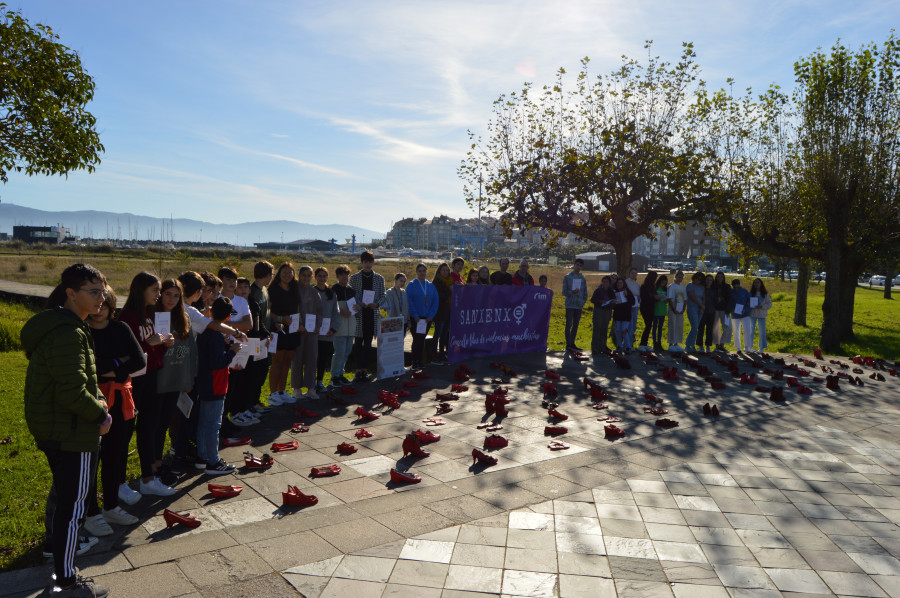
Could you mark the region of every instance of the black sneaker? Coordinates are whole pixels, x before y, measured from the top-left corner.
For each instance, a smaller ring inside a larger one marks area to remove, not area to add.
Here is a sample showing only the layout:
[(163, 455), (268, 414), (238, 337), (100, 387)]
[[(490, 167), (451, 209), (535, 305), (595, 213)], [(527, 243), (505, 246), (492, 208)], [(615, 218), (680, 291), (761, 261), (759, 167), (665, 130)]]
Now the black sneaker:
[(231, 474), (235, 471), (235, 467), (229, 464), (222, 459), (220, 459), (217, 463), (212, 465), (208, 464), (205, 470), (205, 474), (215, 476)]
[(164, 484), (171, 487), (176, 485), (180, 477), (164, 463), (157, 471), (155, 474), (160, 480)]
[(349, 380), (344, 376), (342, 375), (335, 378), (332, 378), (331, 382), (332, 386), (338, 387), (351, 384), (350, 380)]
[(353, 383), (361, 384), (369, 382), (372, 378), (366, 373), (357, 373), (353, 379)]
[(109, 589), (101, 585), (95, 584), (91, 578), (83, 578), (78, 576), (75, 583), (72, 587), (65, 589), (55, 586), (50, 594), (55, 597), (66, 598), (104, 598), (109, 595)]

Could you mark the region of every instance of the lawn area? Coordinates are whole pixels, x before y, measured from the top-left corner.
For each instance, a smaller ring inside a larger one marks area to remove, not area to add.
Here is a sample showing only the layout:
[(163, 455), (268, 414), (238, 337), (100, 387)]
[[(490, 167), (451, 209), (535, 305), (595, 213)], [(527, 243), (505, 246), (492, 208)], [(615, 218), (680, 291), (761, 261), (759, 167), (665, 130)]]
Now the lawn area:
[[(43, 562), (40, 552), (43, 530), (44, 501), (49, 485), (49, 473), (44, 456), (36, 447), (24, 421), (22, 397), (27, 360), (19, 349), (18, 339), (21, 326), (35, 312), (27, 306), (0, 302), (0, 421), (5, 422), (0, 434), (0, 459), (3, 463), (4, 474), (0, 480), (3, 516), (0, 520), (0, 571), (32, 566)], [(895, 300), (884, 300), (881, 290), (860, 288), (856, 292), (855, 327), (857, 340), (844, 346), (844, 355), (864, 354), (892, 360), (900, 359), (900, 311)], [(817, 347), (822, 318), (823, 286), (813, 284), (809, 289), (808, 328), (793, 325), (795, 284), (767, 280), (767, 285), (775, 300), (768, 321), (769, 348), (773, 352), (790, 352), (810, 354)], [(537, 266), (532, 269), (532, 275), (548, 274), (550, 287), (555, 290), (548, 345), (550, 350), (562, 350), (564, 323), (563, 299), (559, 293), (566, 268)], [(158, 273), (151, 260), (119, 260), (104, 258), (109, 261), (91, 260), (112, 279), (124, 299), (130, 277), (145, 267)], [(60, 261), (51, 268), (36, 260), (41, 276), (30, 277), (28, 272), (12, 272), (7, 263), (3, 274), (14, 280), (52, 284), (64, 264), (61, 258), (52, 258)], [(207, 260), (199, 262), (167, 264), (163, 269), (164, 275), (171, 276), (185, 269), (214, 269), (223, 263)], [(592, 310), (589, 302), (582, 318), (578, 338), (579, 346), (590, 348)], [(376, 269), (391, 281), (396, 271), (413, 272), (413, 262), (379, 263)], [(127, 478), (133, 481), (140, 472), (133, 443)], [(589, 293), (599, 284), (601, 274), (587, 273)], [(243, 274), (252, 270), (252, 260), (235, 264)], [(743, 285), (749, 287), (750, 279), (745, 279)], [(639, 320), (638, 331), (642, 331), (643, 325)], [(329, 265), (331, 271), (337, 262)]]

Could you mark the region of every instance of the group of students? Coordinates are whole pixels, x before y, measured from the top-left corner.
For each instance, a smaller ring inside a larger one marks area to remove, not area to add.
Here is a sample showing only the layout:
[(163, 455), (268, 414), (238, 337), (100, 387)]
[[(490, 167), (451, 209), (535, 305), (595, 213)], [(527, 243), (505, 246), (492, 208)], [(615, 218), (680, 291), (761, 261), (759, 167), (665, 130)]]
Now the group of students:
[[(596, 354), (608, 351), (607, 339), (612, 336), (617, 350), (628, 353), (634, 348), (638, 314), (642, 318), (644, 326), (638, 351), (663, 351), (663, 330), (668, 321), (667, 349), (674, 352), (724, 350), (732, 341), (733, 332), (735, 349), (751, 352), (758, 328), (758, 351), (767, 350), (766, 319), (773, 302), (762, 280), (757, 277), (749, 290), (743, 288), (739, 279), (733, 279), (729, 286), (722, 271), (714, 275), (696, 272), (687, 285), (683, 285), (684, 273), (677, 270), (670, 285), (668, 276), (649, 271), (641, 284), (637, 282), (638, 270), (632, 267), (629, 278), (623, 279), (614, 274), (603, 277), (590, 299), (594, 306), (591, 351)], [(567, 294), (567, 349), (577, 348), (568, 344), (569, 298)], [(684, 316), (686, 312), (690, 328), (685, 340), (684, 335)], [(577, 260), (576, 266), (567, 277), (580, 276)]]

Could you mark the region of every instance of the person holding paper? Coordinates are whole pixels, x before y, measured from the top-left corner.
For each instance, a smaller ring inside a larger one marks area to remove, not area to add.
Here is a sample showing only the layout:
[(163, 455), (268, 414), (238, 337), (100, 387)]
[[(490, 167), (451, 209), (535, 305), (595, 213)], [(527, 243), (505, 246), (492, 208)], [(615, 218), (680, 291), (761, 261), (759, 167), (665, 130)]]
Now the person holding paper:
[(686, 286), (687, 305), (686, 309), (690, 325), (690, 329), (685, 343), (685, 347), (688, 352), (694, 352), (699, 329), (701, 317), (704, 310), (704, 276), (702, 272), (695, 272), (692, 276), (691, 282)]
[(712, 275), (706, 275), (704, 279), (703, 299), (704, 305), (700, 320), (700, 325), (698, 331), (697, 342), (699, 347), (704, 348), (708, 354), (713, 346), (713, 329), (715, 318), (715, 311), (717, 290), (714, 283), (714, 279)]
[(263, 386), (270, 367), (270, 360), (268, 356), (268, 348), (271, 326), (269, 300), (267, 288), (273, 279), (274, 267), (270, 262), (264, 260), (256, 263), (253, 271), (254, 281), (250, 284), (247, 299), (250, 310), (252, 326), (247, 336), (260, 342), (260, 349), (249, 361), (246, 368), (248, 378), (247, 393), (240, 406), (254, 416), (259, 417), (266, 413), (268, 408), (262, 405), (261, 398)]
[(153, 311), (161, 293), (160, 281), (154, 274), (142, 272), (134, 277), (131, 283), (128, 297), (118, 319), (127, 324), (139, 341), (147, 359), (146, 373), (132, 379), (132, 393), (137, 411), (135, 426), (137, 449), (141, 467), (141, 478), (138, 491), (146, 495), (170, 496), (176, 492), (156, 475), (158, 467), (154, 467), (157, 452), (158, 430), (161, 425), (160, 416), (162, 404), (157, 395), (157, 376), (163, 364), (163, 357), (167, 349), (175, 344), (173, 335), (164, 336), (156, 332)]
[(731, 344), (731, 338), (732, 330), (730, 314), (732, 313), (734, 304), (732, 296), (731, 288), (726, 282), (724, 272), (718, 271), (715, 277), (716, 298), (715, 307), (715, 327), (716, 349), (724, 352), (726, 344)]
[[(243, 367), (232, 367), (229, 372), (229, 389), (226, 399), (224, 410), (228, 416), (223, 422), (223, 435), (228, 436), (238, 436), (238, 428), (249, 426), (260, 422), (259, 418), (253, 414), (241, 408), (243, 402), (249, 391), (249, 383), (250, 379), (246, 371)], [(228, 298), (232, 305), (232, 312), (228, 320), (231, 325), (243, 333), (249, 332), (252, 327), (252, 320), (248, 300), (236, 292), (238, 284), (238, 272), (232, 267), (226, 266), (219, 269), (218, 276), (222, 282), (221, 296)], [(249, 281), (245, 282), (245, 293), (249, 295)], [(234, 340), (226, 337), (226, 342)]]
[(416, 267), (416, 277), (408, 286), (406, 290), (412, 334), (412, 365), (414, 369), (421, 368), (423, 363), (425, 342), (428, 330), (438, 310), (439, 300), (438, 294), (434, 284), (427, 280), (427, 267), (420, 262)]
[(296, 403), (296, 399), (285, 392), (287, 378), (296, 348), (300, 340), (299, 332), (289, 333), (290, 326), (299, 316), (299, 284), (295, 276), (294, 264), (285, 261), (277, 268), (273, 281), (268, 288), (272, 324), (274, 333), (278, 335), (276, 351), (273, 357), (269, 375), (270, 394), (268, 398), (268, 404), (273, 406)]
[[(175, 414), (178, 397), (183, 392), (189, 392), (193, 389), (197, 370), (197, 357), (195, 337), (192, 333), (189, 318), (184, 307), (183, 288), (179, 280), (167, 279), (161, 284), (161, 295), (155, 307), (157, 320), (160, 316), (167, 316), (174, 342), (164, 353), (162, 366), (157, 373), (157, 399), (160, 403), (160, 413), (154, 446), (154, 467), (163, 482), (175, 482), (175, 476), (171, 475), (163, 464), (162, 459), (166, 433)], [(179, 446), (180, 441), (177, 437), (179, 427), (171, 437), (171, 446)]]
[(751, 323), (750, 350), (754, 346), (752, 341), (758, 325), (759, 328), (758, 351), (764, 351), (768, 348), (766, 334), (766, 321), (768, 313), (773, 304), (771, 297), (761, 279), (758, 278), (753, 281), (750, 292), (750, 298), (749, 305), (751, 305), (750, 314)]
[(132, 506), (140, 500), (141, 494), (130, 488), (126, 481), (128, 445), (133, 432), (135, 414), (130, 374), (143, 368), (146, 364), (144, 353), (130, 328), (123, 322), (112, 320), (116, 307), (116, 296), (112, 288), (107, 286), (105, 298), (99, 312), (90, 314), (86, 320), (94, 345), (94, 353), (100, 389), (108, 404), (108, 411), (112, 418), (109, 432), (101, 438), (99, 460), (102, 465), (100, 469), (100, 488), (103, 498), (103, 508), (102, 513), (97, 502), (97, 492), (89, 494), (85, 526), (86, 530), (97, 535), (110, 535), (113, 531), (108, 525), (134, 525), (139, 519), (118, 506), (120, 501)]
[(683, 271), (679, 270), (675, 273), (674, 281), (668, 288), (668, 346), (669, 351), (680, 352), (684, 352), (680, 346), (682, 342), (684, 333), (684, 313), (686, 306), (686, 290), (683, 284), (684, 275)]
[(591, 355), (598, 355), (609, 351), (608, 342), (609, 328), (613, 307), (615, 303), (615, 296), (611, 287), (611, 279), (608, 275), (601, 278), (601, 284), (595, 290), (590, 300), (594, 306), (592, 320), (593, 327), (591, 345)]
[(338, 306), (338, 301), (334, 293), (327, 283), (329, 273), (326, 267), (319, 267), (314, 270), (315, 287), (321, 302), (323, 315), (318, 335), (318, 353), (316, 371), (316, 392), (324, 392), (326, 388), (323, 382), (325, 373), (330, 367), (334, 351), (334, 336), (340, 324), (340, 314)]
[(346, 264), (337, 267), (335, 271), (338, 282), (331, 287), (337, 306), (339, 315), (336, 326), (331, 326), (335, 331), (333, 338), (334, 352), (331, 363), (331, 384), (335, 387), (352, 384), (344, 375), (346, 362), (351, 352), (355, 335), (357, 317), (348, 302), (355, 303), (355, 293), (349, 285), (350, 269)]
[(733, 311), (731, 315), (734, 333), (734, 345), (736, 350), (742, 350), (747, 353), (752, 347), (753, 335), (751, 329), (750, 310), (749, 306), (750, 302), (750, 293), (742, 287), (740, 279), (733, 279), (731, 283), (732, 287), (732, 297), (734, 304)]
[(365, 250), (360, 256), (360, 271), (351, 276), (349, 282), (354, 291), (357, 308), (356, 328), (353, 352), (356, 371), (354, 382), (363, 383), (371, 379), (367, 372), (369, 365), (375, 362), (372, 358), (372, 341), (375, 337), (380, 320), (380, 313), (378, 307), (385, 294), (385, 283), (384, 278), (373, 270), (375, 258), (371, 252)]
[[(630, 355), (632, 348), (632, 341), (630, 332), (630, 328), (632, 308), (635, 299), (633, 295), (626, 285), (625, 280), (620, 278), (616, 280), (613, 289), (614, 294), (617, 296), (617, 300), (613, 307), (613, 318), (616, 335), (616, 345), (618, 350)], [(621, 302), (619, 299), (625, 299)]]
[[(235, 467), (222, 460), (218, 454), (219, 440), (219, 432), (223, 419), (225, 400), (228, 391), (229, 377), (228, 366), (234, 354), (241, 350), (240, 343), (232, 343), (230, 350), (226, 348), (225, 337), (220, 333), (208, 327), (197, 339), (198, 351), (198, 372), (196, 382), (196, 388), (198, 403), (195, 407), (198, 411), (197, 446), (198, 457), (206, 464), (205, 474), (215, 476), (234, 473)], [(233, 307), (230, 300), (225, 296), (217, 298), (211, 308), (211, 315), (214, 321), (223, 322), (231, 315)]]
[(648, 344), (652, 329), (652, 325), (655, 311), (656, 302), (656, 289), (657, 273), (653, 271), (648, 271), (647, 275), (640, 287), (639, 296), (639, 311), (644, 324), (644, 328), (641, 337), (639, 351), (650, 351)]
[[(632, 267), (629, 271), (629, 275), (625, 282), (627, 287), (638, 300), (640, 303), (641, 291), (641, 286), (638, 280), (638, 268)], [(631, 337), (633, 344), (637, 339), (637, 326), (639, 311), (639, 305), (632, 306)], [(617, 273), (613, 272), (611, 275), (612, 279), (612, 286), (614, 286), (617, 278)]]
[(446, 263), (441, 263), (438, 267), (432, 282), (438, 294), (438, 302), (437, 311), (433, 319), (435, 328), (432, 340), (431, 361), (436, 365), (445, 365), (449, 363), (446, 355), (449, 343), (451, 300), (453, 285), (449, 267)]
[(651, 333), (653, 345), (653, 351), (658, 353), (663, 351), (662, 342), (663, 329), (668, 311), (668, 278), (665, 274), (658, 277), (655, 284), (656, 292), (654, 310), (654, 315), (651, 326)]
[(576, 343), (576, 339), (583, 308), (588, 297), (587, 292), (587, 283), (582, 271), (584, 264), (583, 259), (576, 259), (573, 264), (572, 271), (566, 274), (563, 279), (562, 290), (565, 308), (565, 339), (567, 351), (581, 351)]
[[(293, 391), (293, 399), (319, 399), (316, 389), (316, 367), (318, 352), (319, 329), (323, 316), (321, 299), (318, 292), (312, 284), (313, 271), (310, 266), (304, 265), (298, 269), (298, 290), (301, 321), (299, 328), (300, 340), (291, 362), (291, 384)], [(304, 394), (303, 390), (304, 386), (307, 390)]]

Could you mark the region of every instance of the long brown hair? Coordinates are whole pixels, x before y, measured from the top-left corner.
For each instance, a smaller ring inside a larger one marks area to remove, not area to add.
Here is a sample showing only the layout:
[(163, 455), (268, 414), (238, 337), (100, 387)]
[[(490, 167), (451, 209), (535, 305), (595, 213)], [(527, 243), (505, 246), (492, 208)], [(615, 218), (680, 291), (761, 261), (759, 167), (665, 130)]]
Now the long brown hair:
[(280, 284), (280, 277), (281, 271), (285, 268), (289, 268), (295, 272), (293, 278), (289, 284), (288, 290), (295, 294), (299, 292), (299, 283), (297, 279), (297, 271), (292, 262), (284, 262), (279, 265), (268, 288), (271, 290), (275, 286)]
[(176, 288), (179, 292), (179, 299), (177, 303), (170, 312), (171, 324), (171, 329), (175, 337), (183, 340), (191, 333), (190, 324), (184, 305), (184, 291), (181, 282), (176, 279), (165, 279), (161, 285), (160, 297), (158, 300), (154, 310), (158, 312), (163, 311), (162, 302), (162, 293), (171, 288)]
[(135, 312), (141, 320), (147, 317), (147, 312), (151, 306), (145, 304), (144, 293), (151, 286), (160, 282), (158, 277), (146, 271), (136, 274), (130, 285), (129, 293), (122, 311), (130, 310)]

